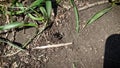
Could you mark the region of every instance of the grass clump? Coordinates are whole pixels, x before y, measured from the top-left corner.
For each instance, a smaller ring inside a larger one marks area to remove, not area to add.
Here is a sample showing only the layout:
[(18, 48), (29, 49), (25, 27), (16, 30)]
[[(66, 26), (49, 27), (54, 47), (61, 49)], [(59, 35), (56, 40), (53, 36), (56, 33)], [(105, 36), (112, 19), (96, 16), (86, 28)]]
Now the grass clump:
[[(24, 49), (26, 45), (27, 47), (28, 43), (29, 43), (38, 35), (45, 30), (48, 25), (48, 24), (50, 21), (51, 14), (52, 8), (52, 0), (36, 0), (29, 5), (29, 7), (25, 7), (23, 3), (19, 2), (17, 1), (19, 0), (12, 0), (12, 2), (9, 2), (9, 3), (5, 1), (0, 1), (3, 3), (0, 3), (0, 14), (6, 17), (6, 21), (5, 24), (7, 25), (4, 25), (0, 26), (0, 30), (4, 31), (5, 30), (10, 30), (12, 29), (26, 27), (26, 26), (29, 27), (34, 27), (38, 29), (36, 30), (38, 30), (34, 37), (27, 41), (28, 42), (23, 45), (24, 46)], [(34, 22), (23, 22), (25, 21), (21, 22), (23, 21), (20, 22), (13, 20), (13, 16), (22, 16), (20, 15), (24, 15), (24, 17), (28, 17), (28, 18), (39, 22), (43, 24), (44, 24), (42, 28), (38, 28), (37, 25), (38, 27), (38, 24)], [(8, 42), (8, 41), (4, 41), (2, 38), (0, 41), (9, 44), (7, 45), (11, 45), (11, 43), (13, 47), (17, 48), (22, 50), (23, 48), (23, 47), (20, 47), (16, 45), (9, 41), (10, 42), (8, 43)]]

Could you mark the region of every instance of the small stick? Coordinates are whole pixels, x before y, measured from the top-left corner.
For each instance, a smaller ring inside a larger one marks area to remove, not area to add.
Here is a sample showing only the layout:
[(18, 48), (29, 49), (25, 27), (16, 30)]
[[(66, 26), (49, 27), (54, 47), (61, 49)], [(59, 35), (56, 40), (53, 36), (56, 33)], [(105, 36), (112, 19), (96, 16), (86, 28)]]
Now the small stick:
[(52, 48), (56, 47), (67, 46), (72, 44), (72, 42), (68, 43), (64, 43), (58, 44), (49, 45), (38, 47), (32, 48), (35, 49), (41, 49)]
[(90, 4), (87, 4), (86, 6), (78, 8), (78, 11), (80, 11), (93, 7), (97, 5), (101, 5), (109, 2), (108, 0), (106, 1), (101, 1)]

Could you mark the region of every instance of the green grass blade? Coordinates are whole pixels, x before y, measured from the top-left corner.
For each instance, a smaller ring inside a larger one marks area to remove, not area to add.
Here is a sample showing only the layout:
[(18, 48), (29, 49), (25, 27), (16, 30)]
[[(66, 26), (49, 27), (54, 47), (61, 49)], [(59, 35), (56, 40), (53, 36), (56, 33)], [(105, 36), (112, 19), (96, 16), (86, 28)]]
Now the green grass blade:
[(47, 13), (44, 7), (40, 7), (40, 10), (44, 17), (44, 18), (47, 17)]
[(36, 7), (45, 1), (46, 0), (35, 0), (30, 6), (30, 8)]
[(76, 20), (76, 31), (79, 32), (79, 26), (80, 22), (78, 10), (74, 2), (74, 0), (70, 0), (71, 3), (74, 9), (75, 16)]
[(13, 8), (17, 8), (21, 10), (17, 11), (10, 12), (14, 14), (11, 15), (17, 14), (18, 15), (25, 12), (25, 8), (26, 9), (28, 8), (24, 7), (22, 3), (16, 3), (16, 7), (11, 7)]
[(25, 50), (21, 47), (8, 40), (6, 40), (2, 38), (0, 38), (0, 42), (7, 43), (7, 44), (20, 50), (24, 50), (23, 51)]
[(51, 0), (46, 0), (46, 7), (48, 18), (50, 18), (52, 9), (52, 4)]
[(23, 26), (20, 27), (26, 26), (33, 27), (37, 27), (37, 24), (30, 22), (28, 23), (24, 23)]
[(24, 51), (25, 50), (21, 47), (17, 45), (12, 43), (12, 42), (9, 41), (5, 43), (7, 43), (7, 44), (20, 50)]
[(32, 26), (37, 27), (37, 25), (33, 23), (25, 23), (17, 22), (13, 22), (15, 23), (11, 23), (3, 26), (0, 26), (0, 30), (6, 30), (19, 27), (28, 26)]
[(16, 5), (19, 9), (20, 8), (21, 11), (25, 11), (25, 9), (22, 3), (16, 3)]
[(44, 20), (44, 17), (36, 17), (29, 13), (28, 15), (31, 19), (35, 20), (39, 20), (40, 21)]
[(92, 17), (91, 18), (87, 23), (86, 25), (91, 24), (95, 21), (99, 19), (99, 18), (105, 14), (110, 10), (113, 8), (111, 7), (107, 7), (109, 8), (106, 8), (98, 12)]
[(19, 26), (23, 25), (23, 23), (12, 23), (7, 25), (1, 26), (0, 25), (0, 30), (5, 30), (18, 27)]
[(26, 11), (17, 11), (18, 12), (14, 13), (18, 15), (24, 13)]
[(36, 7), (40, 5), (42, 4), (40, 3), (42, 3), (46, 0), (35, 0), (26, 10), (17, 12), (17, 14), (20, 14), (32, 9), (32, 10)]

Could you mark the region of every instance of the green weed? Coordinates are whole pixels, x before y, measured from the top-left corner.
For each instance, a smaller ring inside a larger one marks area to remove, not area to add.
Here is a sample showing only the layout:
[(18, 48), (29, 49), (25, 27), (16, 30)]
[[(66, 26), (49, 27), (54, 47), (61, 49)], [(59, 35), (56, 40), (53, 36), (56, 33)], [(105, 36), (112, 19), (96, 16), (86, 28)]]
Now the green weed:
[[(9, 6), (5, 4), (1, 3), (3, 4), (0, 3), (0, 14), (1, 14), (7, 17), (8, 16), (11, 18), (5, 20), (10, 21), (6, 23), (8, 23), (8, 24), (0, 26), (0, 30), (5, 31), (3, 30), (8, 30), (16, 28), (20, 28), (28, 26), (33, 27), (34, 27), (38, 29), (38, 31), (33, 38), (31, 38), (23, 45), (24, 47), (20, 47), (17, 45), (16, 45), (9, 41), (5, 41), (2, 39), (0, 39), (0, 41), (8, 44), (9, 45), (21, 50), (24, 50), (22, 49), (26, 47), (25, 46), (29, 45), (27, 44), (29, 43), (38, 35), (42, 33), (48, 25), (49, 20), (50, 20), (52, 8), (52, 1), (50, 0), (36, 0), (32, 3), (30, 3), (32, 4), (28, 6), (30, 7), (25, 7), (24, 4), (23, 4), (19, 2), (17, 1), (19, 0), (12, 0), (12, 1)], [(13, 18), (11, 17), (15, 16), (20, 15), (23, 14), (30, 18), (30, 19), (39, 21), (40, 22), (45, 24), (42, 26), (45, 26), (41, 28), (37, 28), (37, 27), (38, 25), (36, 23), (26, 22), (19, 22), (12, 20)], [(9, 4), (8, 2), (7, 4)]]

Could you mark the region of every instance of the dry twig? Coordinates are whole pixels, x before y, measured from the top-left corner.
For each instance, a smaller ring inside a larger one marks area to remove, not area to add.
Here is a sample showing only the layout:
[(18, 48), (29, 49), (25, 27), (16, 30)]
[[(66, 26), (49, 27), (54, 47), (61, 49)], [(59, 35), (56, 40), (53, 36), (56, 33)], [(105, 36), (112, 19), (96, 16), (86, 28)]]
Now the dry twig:
[(108, 0), (106, 1), (101, 1), (90, 4), (87, 4), (86, 6), (78, 8), (78, 11), (81, 11), (95, 6), (104, 4), (110, 2)]
[(35, 49), (41, 49), (52, 48), (56, 47), (67, 46), (72, 44), (72, 42), (68, 43), (64, 43), (58, 44), (49, 45), (38, 47), (32, 48)]

